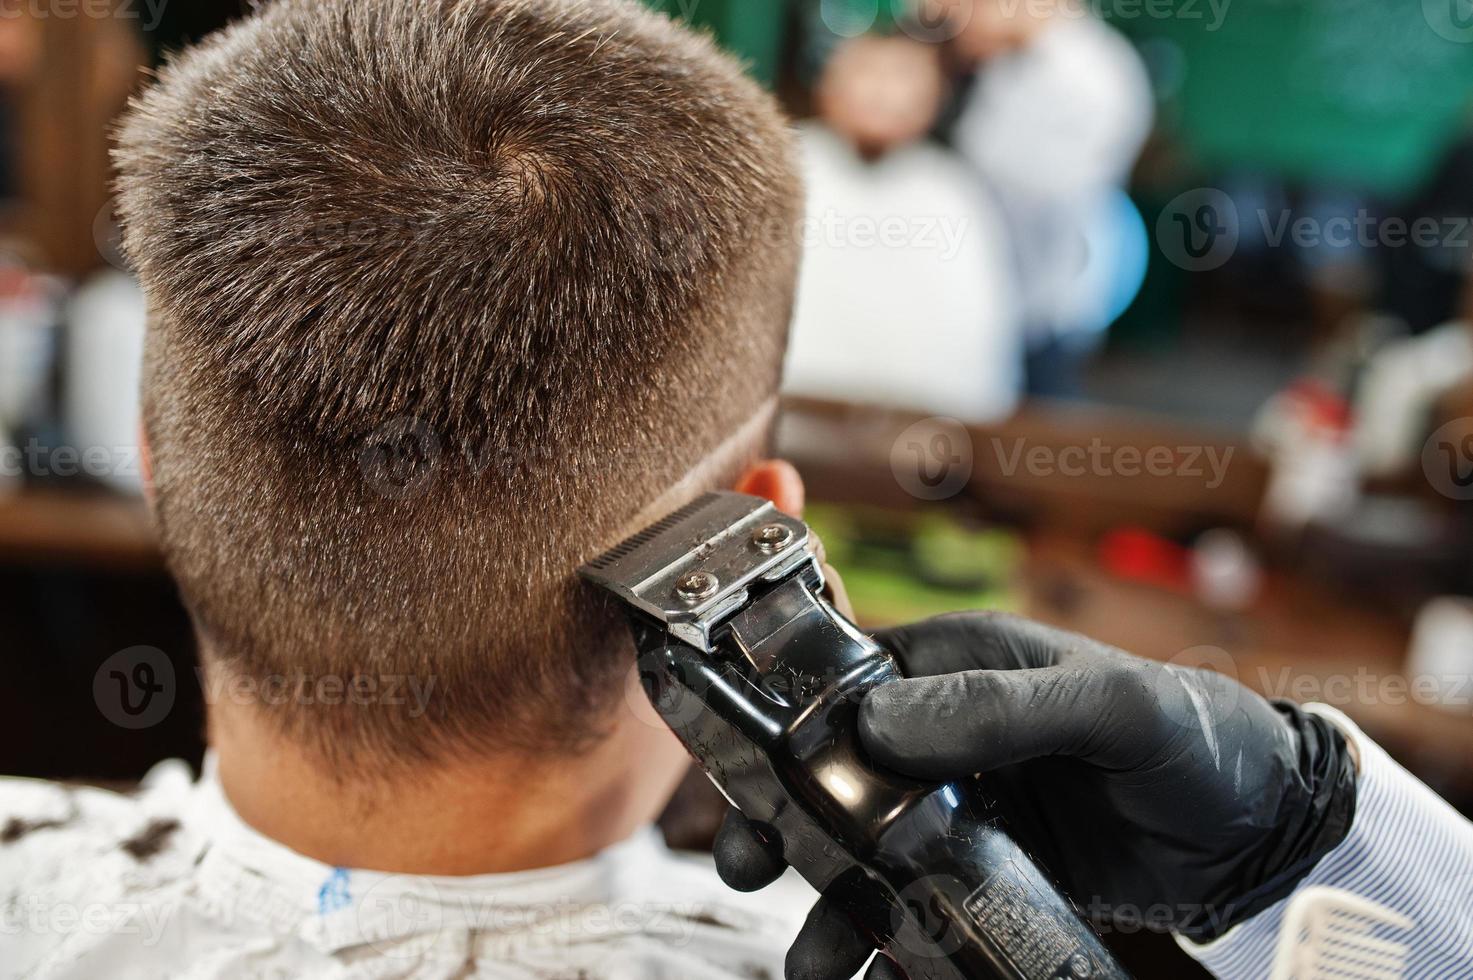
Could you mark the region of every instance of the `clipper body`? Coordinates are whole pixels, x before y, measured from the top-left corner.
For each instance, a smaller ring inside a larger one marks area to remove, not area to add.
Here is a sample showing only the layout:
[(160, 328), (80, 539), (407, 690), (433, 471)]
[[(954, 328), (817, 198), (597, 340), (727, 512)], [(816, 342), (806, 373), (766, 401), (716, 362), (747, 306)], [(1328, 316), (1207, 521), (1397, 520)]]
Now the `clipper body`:
[(652, 703), (727, 799), (749, 818), (777, 833), (786, 859), (819, 891), (839, 901), (913, 980), (1121, 980), (1128, 977), (1073, 908), (1007, 834), (986, 800), (981, 779), (936, 785), (882, 770), (865, 758), (857, 736), (858, 706), (867, 691), (902, 676), (895, 660), (848, 621), (823, 597), (823, 576), (804, 525), (763, 501), (737, 494), (712, 493), (583, 568), (584, 577), (623, 599), (637, 643), (642, 681)]

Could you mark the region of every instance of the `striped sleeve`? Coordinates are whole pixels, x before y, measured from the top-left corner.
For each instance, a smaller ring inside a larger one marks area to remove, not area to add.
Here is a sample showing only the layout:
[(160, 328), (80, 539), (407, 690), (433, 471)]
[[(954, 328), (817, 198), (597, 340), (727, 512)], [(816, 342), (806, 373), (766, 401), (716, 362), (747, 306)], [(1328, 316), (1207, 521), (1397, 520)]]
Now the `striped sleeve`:
[[(1473, 977), (1473, 824), (1395, 762), (1343, 714), (1318, 703), (1305, 709), (1326, 718), (1344, 733), (1358, 752), (1360, 763), (1356, 815), (1347, 839), (1322, 859), (1295, 891), (1318, 885), (1346, 890), (1409, 917), (1416, 924), (1410, 933), (1396, 937), (1412, 949), (1404, 980), (1439, 980)], [(1178, 936), (1178, 943), (1221, 980), (1265, 980), (1270, 976), (1285, 908), (1292, 895), (1203, 946)]]

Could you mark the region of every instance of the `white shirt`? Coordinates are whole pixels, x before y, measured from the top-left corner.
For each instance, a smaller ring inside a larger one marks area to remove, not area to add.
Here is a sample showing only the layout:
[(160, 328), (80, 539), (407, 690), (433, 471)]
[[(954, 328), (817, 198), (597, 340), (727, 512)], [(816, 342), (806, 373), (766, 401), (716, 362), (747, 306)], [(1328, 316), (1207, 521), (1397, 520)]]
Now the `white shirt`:
[(524, 873), (457, 878), (394, 875), (328, 867), (292, 851), (248, 828), (229, 806), (211, 770), (196, 784), (182, 762), (156, 767), (137, 794), (129, 796), (30, 780), (0, 780), (0, 977), (57, 980), (191, 978), (195, 980), (297, 980), (301, 978), (586, 978), (590, 980), (745, 980), (781, 977), (784, 954), (816, 895), (793, 874), (756, 896), (734, 893), (720, 882), (709, 859), (671, 853), (652, 828), (584, 862)]
[(789, 393), (902, 407), (978, 422), (1004, 417), (1015, 408), (1021, 383), (1021, 332), (1013, 297), (1009, 248), (1000, 217), (971, 172), (952, 153), (924, 142), (900, 148), (873, 162), (864, 161), (847, 142), (819, 124), (801, 127), (808, 198), (802, 272), (785, 374), (785, 390)]
[(1142, 61), (1126, 39), (1091, 15), (1082, 12), (1045, 30), (1024, 49), (992, 59), (983, 68), (953, 132), (957, 148), (982, 174), (1003, 206), (1016, 257), (1022, 306), (1029, 329), (1059, 334), (1108, 326), (1096, 321), (1116, 278), (1107, 255), (1096, 254), (1111, 240), (1109, 210), (1113, 195), (1118, 194), (1151, 130), (1154, 116), (1154, 95)]
[(1323, 715), (1340, 729), (1358, 750), (1360, 765), (1356, 811), (1348, 838), (1317, 864), (1289, 897), (1237, 926), (1212, 944), (1200, 945), (1181, 939), (1180, 945), (1221, 980), (1266, 980), (1270, 975), (1286, 907), (1301, 891), (1318, 885), (1341, 889), (1370, 900), (1413, 921), (1412, 929), (1379, 936), (1408, 946), (1411, 951), (1400, 980), (1450, 980), (1473, 977), (1473, 824), (1399, 765), (1340, 712), (1322, 705), (1307, 705), (1306, 709)]

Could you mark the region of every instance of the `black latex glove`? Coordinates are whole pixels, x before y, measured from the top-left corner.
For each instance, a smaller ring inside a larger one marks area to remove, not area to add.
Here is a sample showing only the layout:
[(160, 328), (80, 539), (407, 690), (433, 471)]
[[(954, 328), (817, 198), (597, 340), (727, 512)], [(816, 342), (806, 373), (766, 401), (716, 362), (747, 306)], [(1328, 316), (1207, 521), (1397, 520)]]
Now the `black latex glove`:
[[(1330, 724), (1287, 703), (1270, 703), (1222, 674), (1147, 661), (1089, 639), (1012, 616), (975, 613), (948, 616), (880, 633), (875, 638), (900, 660), (907, 678), (876, 689), (860, 707), (860, 739), (877, 764), (941, 782), (982, 772), (1012, 835), (1058, 880), (1076, 904), (1100, 923), (1174, 929), (1194, 938), (1209, 939), (1287, 895), (1321, 857), (1344, 839), (1354, 815), (1357, 771), (1347, 742)], [(789, 980), (849, 980), (872, 950), (842, 913), (821, 899), (788, 956)], [(784, 870), (779, 843), (733, 810), (716, 841), (717, 869), (728, 885), (754, 891)], [(889, 962), (877, 959), (870, 980), (899, 976)]]

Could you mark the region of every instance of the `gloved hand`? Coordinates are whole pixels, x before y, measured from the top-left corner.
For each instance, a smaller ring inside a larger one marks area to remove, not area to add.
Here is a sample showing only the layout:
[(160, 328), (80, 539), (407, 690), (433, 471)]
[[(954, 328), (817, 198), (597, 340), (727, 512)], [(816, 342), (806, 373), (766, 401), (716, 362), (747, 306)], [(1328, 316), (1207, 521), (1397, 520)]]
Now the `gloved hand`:
[[(945, 781), (982, 773), (1013, 836), (1090, 916), (1103, 923), (1173, 929), (1206, 940), (1284, 897), (1349, 830), (1356, 799), (1356, 766), (1348, 743), (1331, 724), (1288, 703), (1270, 703), (1222, 674), (1147, 661), (1072, 633), (1006, 615), (973, 613), (948, 616), (880, 633), (875, 638), (898, 658), (907, 677), (872, 691), (860, 707), (860, 741), (876, 763), (913, 776)], [(848, 980), (873, 950), (842, 911), (821, 898), (788, 956), (788, 980)], [(716, 842), (717, 870), (731, 887), (755, 891), (784, 870), (779, 841), (732, 810)], [(877, 957), (869, 980), (899, 976), (890, 962)]]

